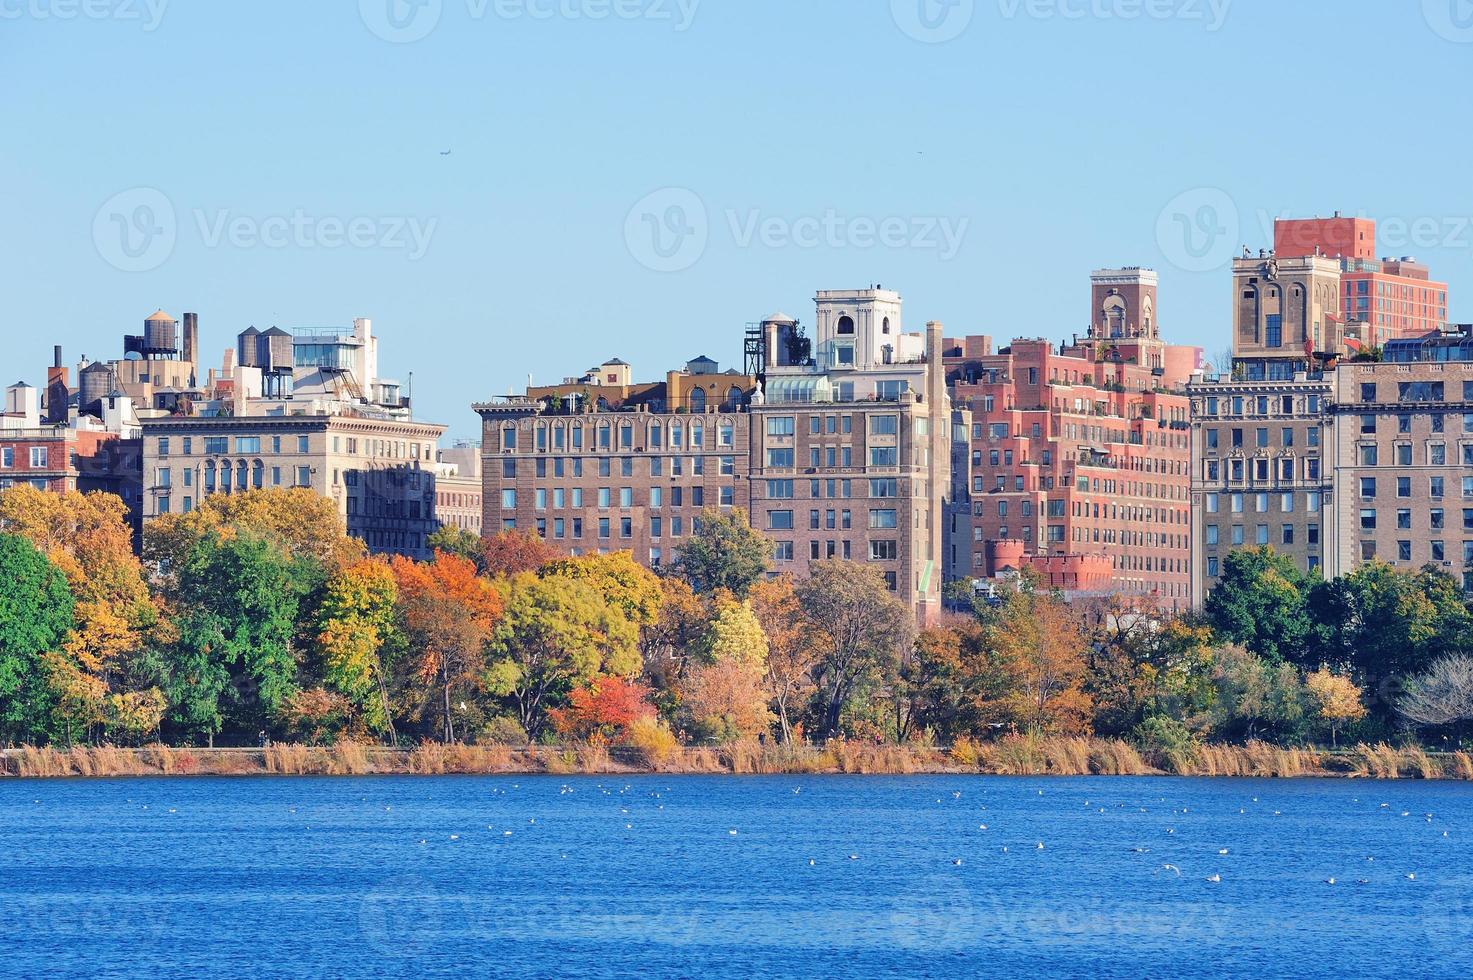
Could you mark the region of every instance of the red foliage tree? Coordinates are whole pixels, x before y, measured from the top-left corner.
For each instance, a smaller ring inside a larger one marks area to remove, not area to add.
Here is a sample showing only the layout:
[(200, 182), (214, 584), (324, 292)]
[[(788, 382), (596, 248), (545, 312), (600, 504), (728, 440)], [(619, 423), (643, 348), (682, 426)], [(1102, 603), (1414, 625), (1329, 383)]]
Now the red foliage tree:
[(656, 712), (650, 701), (651, 689), (646, 683), (615, 677), (599, 677), (586, 687), (575, 689), (569, 696), (569, 707), (549, 710), (549, 716), (556, 731), (565, 738), (577, 740), (603, 739), (612, 740), (624, 734), (634, 722), (642, 718), (652, 718)]

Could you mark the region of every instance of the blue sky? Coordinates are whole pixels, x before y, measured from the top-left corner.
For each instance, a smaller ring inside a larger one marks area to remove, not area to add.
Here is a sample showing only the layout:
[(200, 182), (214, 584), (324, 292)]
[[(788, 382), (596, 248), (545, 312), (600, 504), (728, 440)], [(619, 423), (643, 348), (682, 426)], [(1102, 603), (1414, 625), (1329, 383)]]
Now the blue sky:
[(198, 311), (210, 364), (244, 326), (327, 326), (371, 315), (381, 336), (384, 373), (412, 375), (419, 414), (476, 436), (470, 401), (571, 374), (616, 354), (648, 378), (701, 353), (736, 364), (744, 324), (778, 308), (809, 321), (813, 290), (882, 283), (906, 297), (908, 326), (939, 318), (949, 332), (1063, 338), (1087, 324), (1087, 273), (1098, 266), (1148, 264), (1161, 272), (1160, 320), (1171, 338), (1217, 350), (1226, 345), (1227, 259), (1238, 244), (1267, 245), (1273, 214), (1359, 213), (1382, 221), (1383, 254), (1416, 254), (1449, 282), (1452, 319), (1473, 319), (1467, 90), (1473, 70), (1473, 4), (1458, 0), (954, 0), (607, 0), (0, 0), (0, 199), (9, 233), (0, 238), (7, 320), (0, 345), (0, 376), (42, 381), (52, 342), (75, 358), (119, 355), (119, 337), (156, 308)]

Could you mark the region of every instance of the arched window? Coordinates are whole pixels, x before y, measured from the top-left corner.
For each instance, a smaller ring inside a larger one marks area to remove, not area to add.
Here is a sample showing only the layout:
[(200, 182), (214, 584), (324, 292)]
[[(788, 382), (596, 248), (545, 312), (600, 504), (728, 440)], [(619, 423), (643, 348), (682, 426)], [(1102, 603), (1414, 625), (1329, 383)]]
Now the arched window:
[(855, 327), (853, 319), (847, 315), (843, 315), (838, 319), (837, 332), (840, 335), (854, 335), (855, 331)]
[(237, 487), (243, 491), (249, 489), (249, 463), (245, 460), (240, 460), (237, 464)]
[(204, 466), (204, 489), (207, 493), (216, 491), (216, 463), (212, 460), (207, 460)]
[(699, 423), (692, 423), (690, 429), (690, 444), (691, 448), (702, 448), (704, 444), (704, 431), (703, 426)]
[(232, 470), (230, 460), (222, 460), (220, 464), (220, 489), (224, 492), (229, 493), (232, 488)]
[(733, 385), (728, 390), (725, 403), (726, 409), (734, 409), (740, 405), (743, 397), (741, 389), (737, 386)]
[(690, 394), (690, 411), (693, 413), (702, 413), (706, 411), (707, 401), (705, 389), (698, 387), (694, 387)]
[(649, 444), (648, 448), (653, 449), (661, 448), (662, 444), (662, 425), (658, 422), (652, 422), (649, 429), (648, 440)]
[(882, 333), (888, 336), (891, 332), (890, 321), (888, 317), (885, 317), (882, 322)]

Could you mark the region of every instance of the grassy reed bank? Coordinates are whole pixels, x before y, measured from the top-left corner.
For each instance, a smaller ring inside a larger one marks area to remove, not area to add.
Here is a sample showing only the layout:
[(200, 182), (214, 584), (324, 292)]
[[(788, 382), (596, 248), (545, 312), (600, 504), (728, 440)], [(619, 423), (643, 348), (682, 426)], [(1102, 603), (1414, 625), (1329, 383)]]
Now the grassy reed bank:
[(1204, 745), (1182, 752), (1142, 752), (1128, 742), (1116, 740), (1016, 736), (984, 743), (963, 740), (948, 749), (835, 741), (821, 747), (747, 743), (715, 747), (573, 745), (569, 746), (442, 745), (430, 742), (408, 750), (348, 743), (325, 747), (280, 744), (258, 749), (76, 747), (72, 749), (24, 747), (0, 751), (0, 777), (108, 777), (206, 775), (521, 774), (629, 774), (647, 772), (682, 774), (881, 774), (970, 773), (997, 775), (1173, 775), (1215, 777), (1333, 777), (1450, 779), (1473, 780), (1473, 756), (1466, 752), (1430, 753), (1421, 748), (1363, 745), (1337, 751), (1283, 748), (1257, 741), (1240, 746)]

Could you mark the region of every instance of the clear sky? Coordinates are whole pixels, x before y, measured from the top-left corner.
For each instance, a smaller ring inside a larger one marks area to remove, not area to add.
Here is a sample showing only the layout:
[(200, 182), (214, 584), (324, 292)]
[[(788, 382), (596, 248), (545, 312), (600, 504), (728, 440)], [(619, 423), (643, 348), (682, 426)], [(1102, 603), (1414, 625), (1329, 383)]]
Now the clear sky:
[(0, 332), (0, 382), (42, 382), (52, 343), (65, 344), (67, 359), (112, 357), (152, 310), (198, 311), (208, 364), (247, 326), (332, 326), (370, 315), (381, 337), (382, 373), (412, 378), (419, 415), (450, 425), (453, 437), (479, 434), (469, 403), (527, 383), (552, 381), (618, 355), (649, 379), (699, 353), (736, 365), (744, 325), (780, 308), (808, 322), (814, 290), (882, 283), (905, 296), (908, 328), (939, 318), (949, 332), (1061, 338), (1085, 328), (1091, 268), (1143, 264), (1161, 271), (1160, 321), (1170, 338), (1216, 350), (1226, 344), (1229, 257), (1238, 245), (1268, 246), (1272, 215), (1361, 214), (1382, 221), (1382, 254), (1414, 254), (1450, 283), (1450, 317), (1473, 320), (1473, 186), (1469, 180), (1469, 83), (1473, 76), (1473, 5), (1466, 0), (360, 0), (0, 0), (1, 285), (8, 312)]

